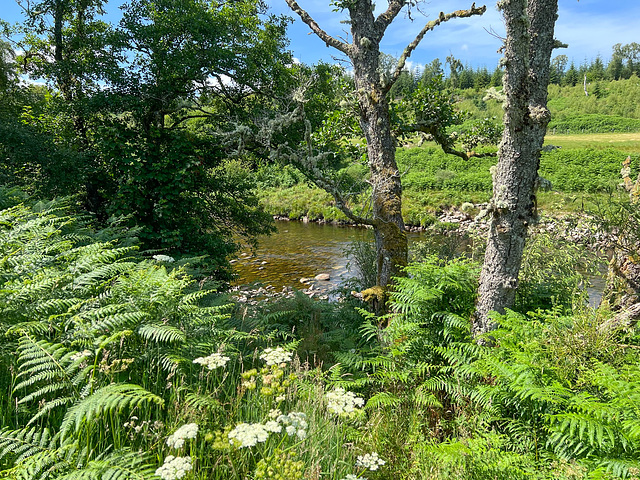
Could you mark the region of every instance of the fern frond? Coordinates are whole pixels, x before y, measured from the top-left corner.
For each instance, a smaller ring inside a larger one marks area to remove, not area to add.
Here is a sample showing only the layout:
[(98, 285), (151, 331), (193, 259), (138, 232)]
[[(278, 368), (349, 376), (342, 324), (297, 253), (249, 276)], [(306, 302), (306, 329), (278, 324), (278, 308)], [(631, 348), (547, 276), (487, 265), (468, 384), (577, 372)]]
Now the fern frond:
[(367, 402), (365, 406), (366, 409), (392, 407), (398, 406), (402, 399), (398, 396), (388, 392), (378, 392), (370, 398)]
[(93, 422), (107, 413), (118, 413), (124, 409), (130, 409), (148, 403), (152, 403), (160, 406), (164, 405), (164, 400), (156, 395), (137, 385), (127, 384), (112, 384), (99, 389), (89, 396), (83, 399), (68, 410), (62, 422), (60, 431), (62, 439), (79, 431), (85, 423)]
[(186, 341), (186, 336), (185, 332), (173, 326), (164, 324), (147, 324), (139, 327), (137, 331), (138, 333), (143, 339), (152, 341), (158, 343), (182, 343)]
[(155, 477), (155, 473), (156, 467), (151, 463), (152, 459), (150, 455), (146, 453), (123, 451), (116, 451), (103, 458), (89, 461), (86, 465), (80, 465), (76, 470), (57, 477), (56, 480), (144, 480)]

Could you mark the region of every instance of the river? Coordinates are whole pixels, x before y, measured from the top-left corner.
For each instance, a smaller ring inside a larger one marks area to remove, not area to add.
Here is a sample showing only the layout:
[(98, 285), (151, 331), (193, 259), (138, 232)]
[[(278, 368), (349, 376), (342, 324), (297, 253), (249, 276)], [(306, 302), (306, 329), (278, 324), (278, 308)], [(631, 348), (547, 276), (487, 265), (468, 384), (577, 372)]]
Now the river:
[[(330, 280), (316, 283), (327, 289), (337, 286), (346, 279), (354, 275), (347, 267), (349, 260), (345, 252), (351, 243), (358, 240), (365, 241), (373, 241), (373, 233), (370, 229), (293, 221), (276, 221), (277, 232), (269, 236), (260, 236), (257, 248), (253, 250), (247, 248), (241, 251), (238, 259), (232, 261), (234, 269), (238, 276), (236, 284), (248, 284), (256, 282), (271, 286), (280, 291), (283, 287), (306, 288), (299, 280), (304, 278), (312, 279), (319, 274), (329, 274)], [(594, 307), (599, 303), (605, 283), (604, 276), (591, 278), (591, 286), (587, 289), (589, 293), (589, 304)], [(407, 232), (410, 245), (418, 240), (426, 240), (428, 234)]]
[[(241, 284), (257, 282), (271, 285), (280, 290), (283, 286), (301, 288), (300, 278), (312, 278), (319, 274), (329, 274), (330, 280), (324, 284), (328, 286), (337, 286), (342, 280), (354, 275), (347, 270), (348, 259), (345, 250), (352, 242), (359, 240), (373, 241), (373, 233), (371, 229), (292, 221), (276, 221), (277, 232), (269, 236), (263, 236), (259, 238), (258, 248), (253, 251), (246, 249), (241, 252), (238, 260), (233, 262), (234, 269), (239, 277), (236, 283)], [(408, 233), (409, 243), (423, 238), (424, 234), (416, 233)]]

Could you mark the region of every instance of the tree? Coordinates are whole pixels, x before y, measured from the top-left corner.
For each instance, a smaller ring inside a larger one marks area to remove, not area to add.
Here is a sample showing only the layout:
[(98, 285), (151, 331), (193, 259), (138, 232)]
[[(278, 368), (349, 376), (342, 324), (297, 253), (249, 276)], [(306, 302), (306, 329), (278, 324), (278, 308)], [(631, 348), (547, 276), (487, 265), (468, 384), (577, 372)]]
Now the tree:
[(588, 68), (588, 72), (587, 76), (589, 81), (595, 81), (604, 79), (605, 75), (605, 69), (602, 60), (599, 55), (598, 55)]
[(558, 55), (552, 59), (551, 64), (550, 78), (550, 82), (555, 84), (560, 85), (564, 76), (566, 66), (568, 62), (568, 57), (565, 55)]
[(390, 0), (387, 9), (378, 16), (374, 16), (374, 6), (371, 0), (352, 0), (336, 3), (340, 9), (348, 11), (353, 43), (347, 43), (330, 35), (294, 0), (287, 0), (287, 4), (311, 29), (324, 42), (347, 56), (353, 67), (355, 93), (359, 114), (359, 124), (367, 143), (367, 154), (372, 192), (372, 211), (369, 219), (354, 214), (336, 194), (337, 204), (350, 219), (358, 223), (372, 225), (374, 229), (377, 255), (377, 284), (384, 288), (391, 282), (392, 277), (397, 276), (407, 261), (407, 243), (402, 215), (402, 189), (400, 175), (395, 159), (395, 141), (392, 135), (388, 93), (392, 86), (402, 74), (407, 60), (426, 34), (442, 23), (454, 18), (467, 17), (484, 13), (486, 7), (477, 8), (474, 3), (468, 10), (460, 10), (447, 14), (441, 13), (438, 18), (425, 24), (411, 43), (405, 48), (390, 76), (380, 76), (380, 43), (388, 27), (404, 7), (412, 5), (404, 0)]
[(14, 61), (15, 57), (15, 53), (8, 42), (0, 40), (0, 94), (3, 94), (8, 91), (11, 87), (15, 85), (17, 78), (17, 74)]
[[(85, 154), (85, 174), (94, 190), (77, 185), (74, 193), (85, 194), (90, 200), (85, 207), (103, 222), (111, 215), (127, 215), (131, 225), (141, 226), (140, 235), (144, 248), (171, 250), (172, 255), (209, 255), (209, 264), (219, 278), (228, 279), (229, 266), (225, 257), (236, 250), (238, 237), (248, 240), (273, 228), (271, 217), (261, 210), (254, 195), (252, 177), (245, 158), (228, 146), (226, 139), (253, 115), (252, 109), (288, 81), (292, 58), (286, 47), (285, 31), (288, 20), (283, 17), (265, 17), (266, 8), (260, 1), (248, 0), (217, 4), (202, 0), (133, 0), (124, 7), (124, 15), (118, 29), (95, 20), (102, 10), (100, 0), (41, 0), (38, 9), (26, 9), (22, 65), (31, 76), (45, 78), (50, 88), (49, 98), (59, 99), (52, 114), (75, 126), (75, 135), (68, 135), (68, 144)], [(19, 160), (24, 150), (11, 150)], [(57, 133), (50, 124), (49, 133)]]
[(463, 63), (452, 55), (446, 57), (445, 64), (449, 64), (450, 73), (448, 78), (448, 82), (451, 88), (458, 88), (460, 82), (459, 77), (464, 68)]
[(477, 308), (474, 318), (474, 333), (480, 334), (491, 330), (494, 325), (490, 318), (490, 312), (503, 313), (514, 304), (517, 283), (528, 226), (534, 223), (537, 218), (535, 193), (541, 148), (550, 116), (547, 106), (547, 91), (549, 80), (551, 51), (560, 44), (554, 40), (554, 28), (557, 17), (558, 0), (503, 0), (497, 3), (504, 17), (507, 34), (504, 47), (504, 57), (505, 73), (503, 81), (506, 98), (504, 120), (505, 127), (498, 154), (498, 163), (493, 174), (493, 196), (489, 208), (491, 219), (486, 253), (479, 285)]
[(250, 174), (240, 161), (225, 162), (230, 153), (220, 145), (224, 130), (234, 128), (232, 123), (241, 121), (242, 111), (278, 86), (292, 58), (284, 49), (286, 20), (275, 18), (262, 21), (263, 6), (251, 0), (217, 5), (201, 0), (133, 0), (127, 5), (113, 42), (131, 54), (106, 78), (108, 85), (94, 100), (109, 108), (99, 127), (99, 150), (105, 162), (112, 164), (113, 194), (106, 209), (112, 214), (131, 214), (134, 222), (143, 227), (141, 237), (147, 248), (161, 248), (196, 254), (211, 254), (219, 260), (235, 250), (234, 233), (249, 237), (271, 231), (271, 218), (258, 208), (257, 200), (251, 192)]
[(614, 52), (608, 65), (607, 64), (606, 75), (608, 80), (619, 80), (622, 76), (623, 71), (624, 67), (622, 57)]
[(632, 43), (623, 45), (619, 43), (613, 46), (613, 57), (619, 57), (622, 61), (626, 60), (626, 64), (624, 70), (624, 78), (629, 78), (633, 73), (640, 74), (640, 44), (633, 42)]
[(503, 70), (499, 65), (498, 67), (496, 67), (491, 77), (490, 86), (493, 87), (497, 87), (502, 86)]
[(442, 69), (442, 65), (440, 60), (436, 58), (429, 64), (425, 65), (420, 80), (420, 85), (426, 85), (430, 83), (433, 79), (437, 78), (441, 78), (444, 74)]
[(577, 70), (573, 61), (572, 61), (569, 68), (564, 76), (563, 85), (570, 86), (575, 86), (580, 80), (580, 76)]

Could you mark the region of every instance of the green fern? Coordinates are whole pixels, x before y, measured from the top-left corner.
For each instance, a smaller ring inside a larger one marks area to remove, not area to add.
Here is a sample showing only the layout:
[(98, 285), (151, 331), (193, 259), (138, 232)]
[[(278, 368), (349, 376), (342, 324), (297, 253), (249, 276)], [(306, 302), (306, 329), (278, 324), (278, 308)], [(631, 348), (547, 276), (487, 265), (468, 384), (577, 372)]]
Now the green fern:
[(125, 384), (115, 384), (102, 387), (89, 396), (79, 401), (68, 410), (61, 424), (60, 430), (63, 441), (70, 434), (75, 434), (85, 425), (95, 421), (108, 413), (119, 413), (125, 409), (130, 410), (136, 407), (149, 403), (162, 406), (165, 400), (137, 385)]

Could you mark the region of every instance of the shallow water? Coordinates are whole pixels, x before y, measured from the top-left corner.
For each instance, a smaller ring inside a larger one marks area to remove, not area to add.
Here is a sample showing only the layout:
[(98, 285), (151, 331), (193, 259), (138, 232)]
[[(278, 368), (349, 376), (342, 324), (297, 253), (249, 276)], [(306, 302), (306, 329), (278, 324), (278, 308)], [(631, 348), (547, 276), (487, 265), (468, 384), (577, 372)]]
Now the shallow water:
[[(307, 287), (299, 281), (303, 278), (312, 279), (319, 274), (329, 274), (331, 280), (313, 283), (326, 289), (335, 287), (356, 274), (347, 268), (349, 260), (344, 250), (354, 241), (359, 240), (373, 241), (373, 232), (369, 229), (328, 224), (306, 223), (294, 221), (276, 221), (277, 232), (269, 236), (261, 236), (256, 250), (245, 249), (241, 252), (238, 259), (233, 262), (234, 271), (238, 274), (237, 285), (259, 282), (266, 285), (272, 285), (277, 291), (285, 287), (303, 288)], [(590, 306), (596, 307), (600, 301), (605, 282), (604, 277), (591, 277), (591, 286), (587, 288)], [(410, 244), (416, 241), (428, 239), (427, 233), (407, 233)]]
[[(239, 277), (236, 283), (241, 284), (260, 282), (271, 285), (280, 290), (283, 286), (301, 288), (300, 278), (312, 278), (319, 274), (329, 274), (331, 279), (323, 284), (336, 286), (344, 279), (355, 274), (347, 269), (348, 260), (345, 250), (353, 241), (360, 240), (373, 241), (373, 233), (371, 229), (325, 224), (307, 223), (292, 221), (276, 221), (277, 232), (269, 236), (260, 236), (257, 250), (245, 249), (233, 264), (234, 269)], [(422, 238), (424, 234), (408, 233), (410, 243)]]

